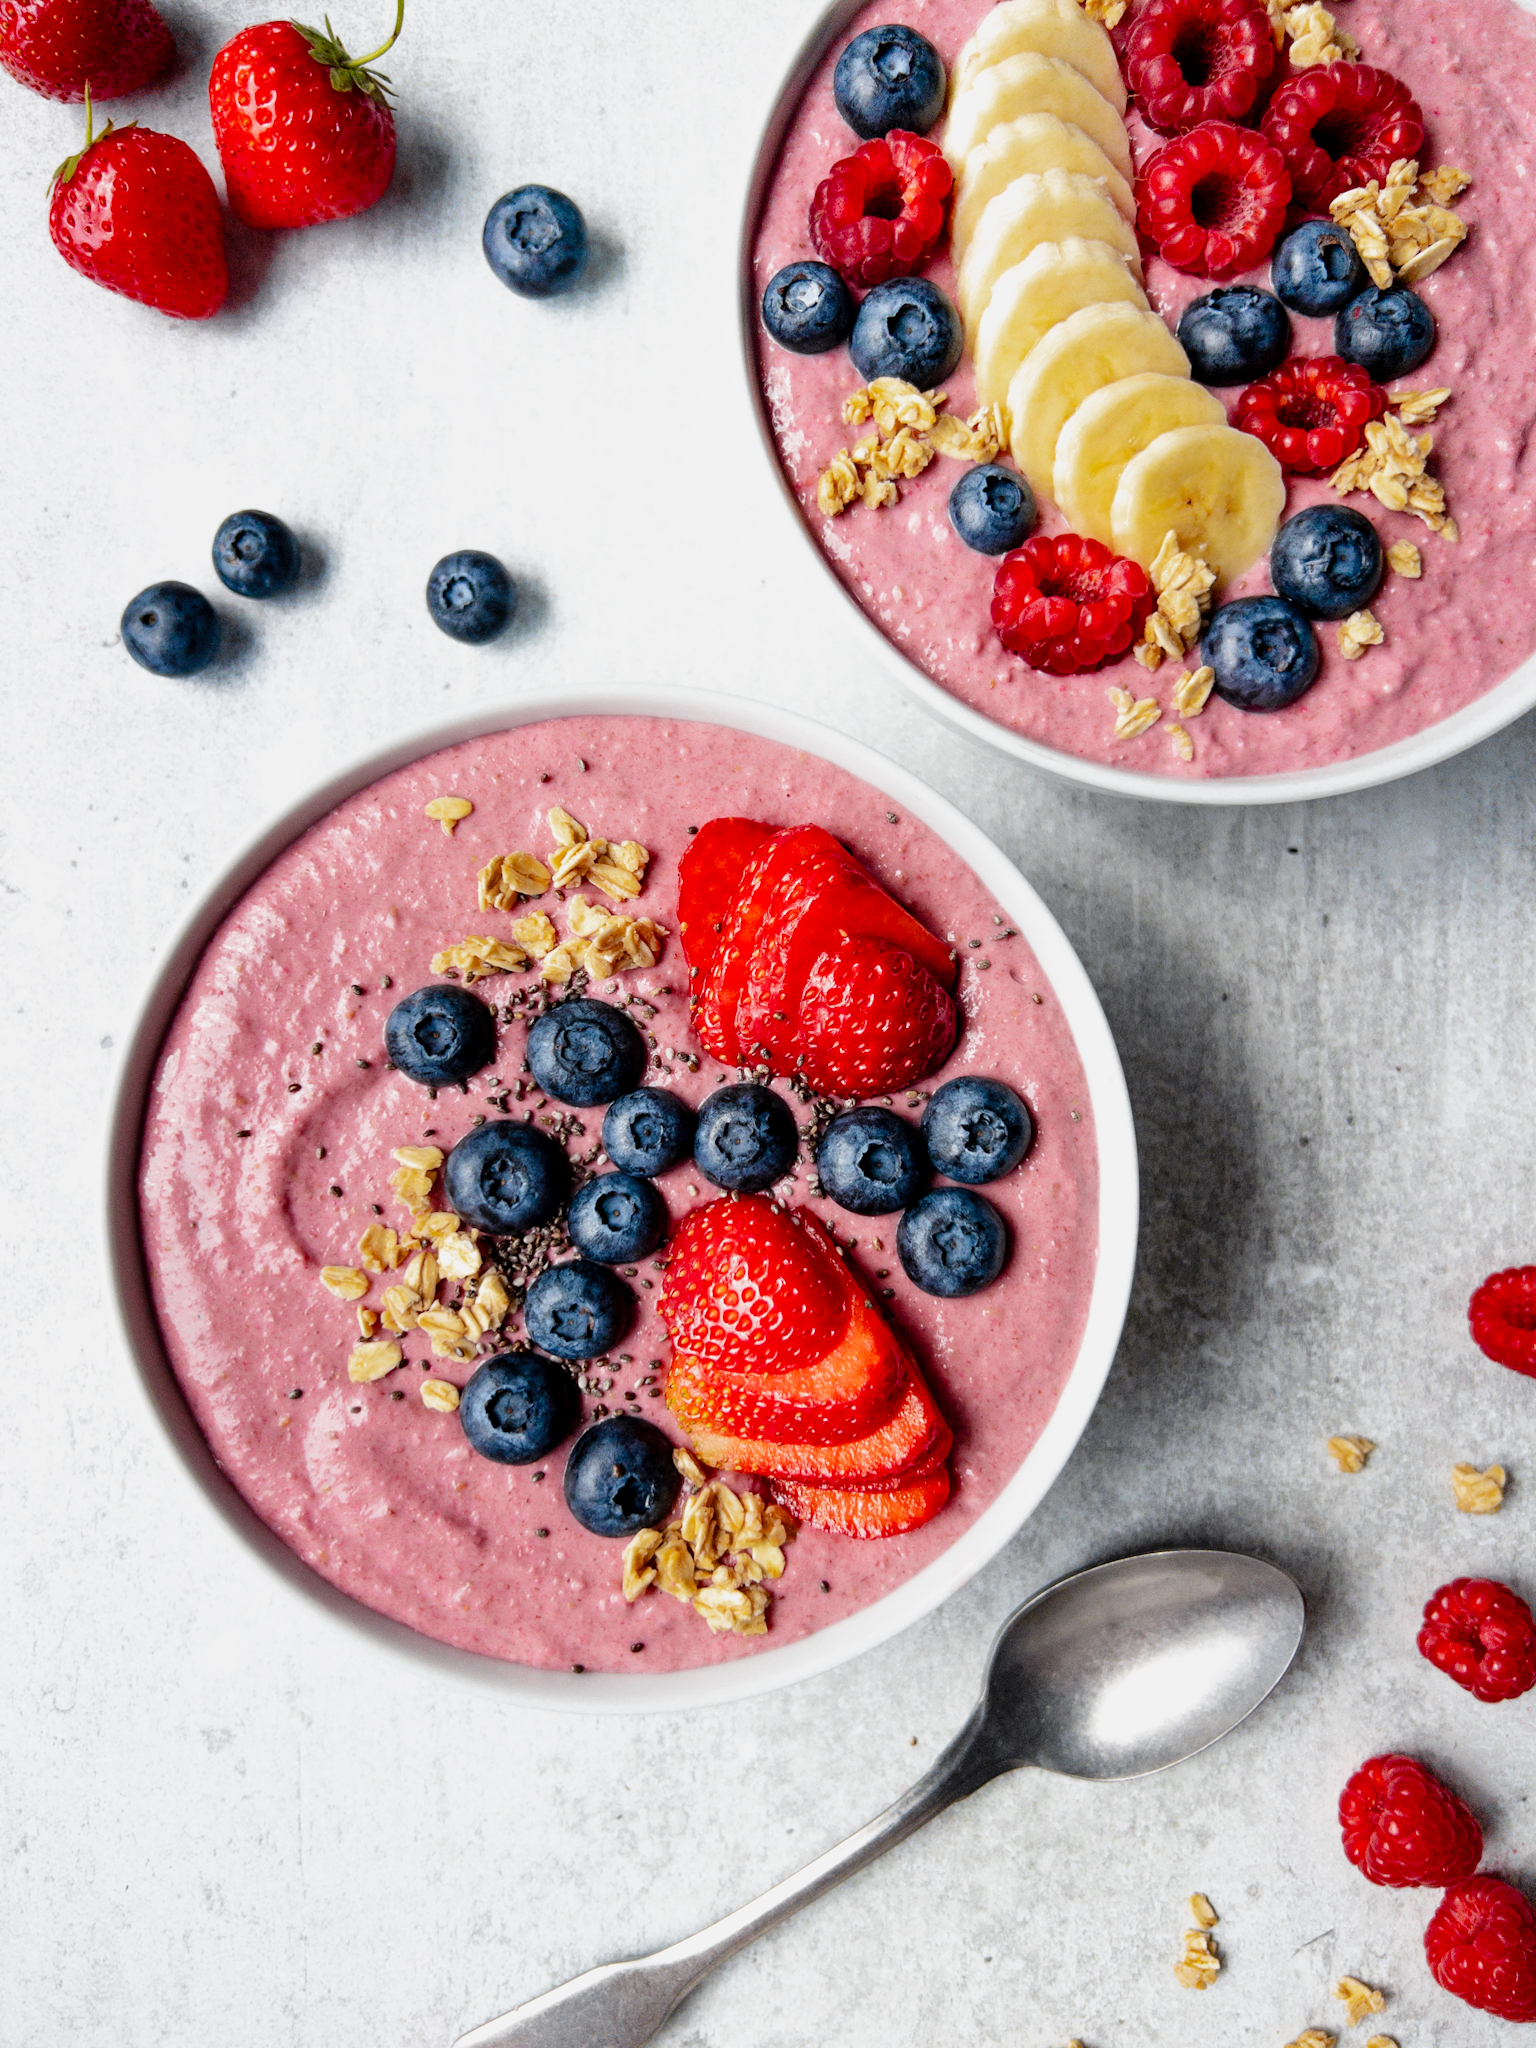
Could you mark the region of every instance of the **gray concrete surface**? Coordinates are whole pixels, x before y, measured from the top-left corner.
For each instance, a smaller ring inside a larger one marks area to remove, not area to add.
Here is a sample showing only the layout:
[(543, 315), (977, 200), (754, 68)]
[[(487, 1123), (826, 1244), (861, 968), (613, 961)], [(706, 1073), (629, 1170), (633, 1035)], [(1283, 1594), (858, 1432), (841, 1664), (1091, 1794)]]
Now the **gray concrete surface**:
[[(1487, 1569), (1531, 1592), (1532, 1385), (1482, 1362), (1463, 1335), (1467, 1292), (1491, 1266), (1533, 1258), (1532, 724), (1406, 786), (1306, 810), (1204, 814), (1107, 802), (1024, 772), (940, 730), (858, 655), (758, 474), (733, 351), (728, 256), (752, 125), (808, 11), (801, 0), (732, 9), (668, 0), (646, 10), (419, 4), (397, 56), (403, 161), (389, 200), (363, 220), (237, 253), (240, 304), (210, 326), (183, 330), (76, 281), (47, 244), (44, 183), (78, 123), (0, 79), (0, 669), (5, 689), (5, 1182), (13, 1209), (0, 1612), (0, 2040), (9, 2048), (424, 2048), (582, 1966), (680, 1934), (794, 1866), (901, 1790), (967, 1710), (993, 1627), (1024, 1592), (1087, 1560), (1175, 1540), (1253, 1547), (1297, 1572), (1314, 1618), (1294, 1680), (1223, 1749), (1165, 1779), (1111, 1791), (1022, 1776), (995, 1786), (723, 1972), (670, 2026), (666, 2048), (1062, 2048), (1279, 2048), (1307, 2025), (1340, 2026), (1328, 1987), (1346, 1968), (1389, 1990), (1383, 2028), (1405, 2048), (1492, 2048), (1513, 2035), (1437, 1992), (1419, 1954), (1429, 1898), (1370, 1889), (1341, 1859), (1332, 1809), (1345, 1775), (1372, 1750), (1405, 1746), (1440, 1765), (1484, 1817), (1491, 1865), (1535, 1884), (1533, 1703), (1479, 1707), (1415, 1656), (1418, 1605), (1446, 1577)], [(1054, 905), (1102, 993), (1125, 1059), (1144, 1148), (1146, 1226), (1135, 1306), (1105, 1398), (1069, 1468), (1021, 1537), (963, 1596), (878, 1654), (797, 1690), (696, 1718), (597, 1723), (517, 1712), (360, 1648), (208, 1527), (141, 1417), (104, 1310), (94, 1208), (105, 1088), (140, 979), (191, 891), (271, 812), (374, 739), (524, 689), (617, 677), (715, 685), (808, 708), (917, 768), (992, 831)], [(294, 603), (241, 613), (231, 666), (186, 686), (143, 676), (115, 644), (122, 603), (158, 576), (204, 581), (217, 520), (246, 503), (289, 516), (316, 567)], [(531, 176), (565, 186), (585, 204), (607, 250), (594, 288), (547, 309), (512, 301), (480, 263), (478, 223), (496, 193)], [(484, 653), (444, 642), (420, 602), (429, 564), (463, 544), (501, 552), (531, 593), (519, 630)], [(128, 109), (210, 148), (200, 80), (211, 50), (245, 18), (231, 0), (168, 9), (197, 59), (181, 83)], [(1170, 1974), (1192, 1887), (1213, 1897), (1228, 1967), (1212, 1992), (1183, 1992)], [(1477, 1523), (1452, 1512), (1448, 1468), (1462, 1457), (1511, 1469), (1505, 1512)], [(1366, 1474), (1335, 1477), (1322, 1445), (1338, 1429), (1379, 1440)], [(382, 11), (343, 0), (337, 24), (361, 42)]]

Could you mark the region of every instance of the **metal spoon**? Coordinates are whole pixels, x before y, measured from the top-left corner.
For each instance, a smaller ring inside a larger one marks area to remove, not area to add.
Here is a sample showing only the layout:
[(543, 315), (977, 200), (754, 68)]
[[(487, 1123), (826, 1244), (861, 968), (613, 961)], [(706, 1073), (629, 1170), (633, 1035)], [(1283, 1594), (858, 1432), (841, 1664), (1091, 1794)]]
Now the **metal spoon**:
[(1082, 1572), (1039, 1593), (1011, 1616), (994, 1644), (981, 1700), (960, 1733), (918, 1783), (874, 1821), (765, 1894), (703, 1931), (646, 1957), (596, 1968), (461, 2037), (455, 2048), (644, 2048), (683, 1999), (716, 1965), (907, 1837), (925, 1822), (1002, 1773), (1028, 1764), (1084, 1779), (1131, 1779), (1183, 1761), (1215, 1743), (1256, 1709), (1283, 1677), (1299, 1646), (1304, 1624), (1303, 1596), (1286, 1572), (1259, 1560), (1219, 1551), (1184, 1550), (1127, 1558)]

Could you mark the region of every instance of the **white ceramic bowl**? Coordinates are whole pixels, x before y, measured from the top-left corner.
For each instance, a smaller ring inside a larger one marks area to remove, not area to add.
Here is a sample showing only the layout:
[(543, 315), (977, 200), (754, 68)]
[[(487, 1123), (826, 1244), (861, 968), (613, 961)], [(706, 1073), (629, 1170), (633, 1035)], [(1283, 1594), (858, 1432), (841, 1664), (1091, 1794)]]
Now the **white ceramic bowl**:
[[(1137, 1159), (1131, 1110), (1116, 1048), (1092, 986), (1055, 919), (1010, 862), (960, 812), (910, 774), (856, 741), (790, 712), (710, 693), (635, 687), (571, 690), (438, 725), (362, 758), (276, 818), (207, 890), (165, 952), (153, 975), (123, 1055), (110, 1116), (106, 1170), (106, 1236), (122, 1330), (148, 1403), (179, 1463), (222, 1523), (252, 1547), (289, 1585), (351, 1628), (455, 1680), (468, 1681), (523, 1704), (558, 1710), (679, 1710), (743, 1698), (828, 1669), (905, 1629), (966, 1582), (1020, 1528), (1060, 1472), (1094, 1408), (1118, 1344), (1134, 1270), (1138, 1213)], [(731, 727), (819, 755), (874, 786), (934, 830), (982, 879), (1031, 946), (1063, 1007), (1084, 1066), (1098, 1139), (1100, 1190), (1098, 1263), (1080, 1352), (1047, 1427), (1003, 1492), (944, 1554), (883, 1599), (808, 1638), (725, 1664), (666, 1674), (572, 1674), (508, 1664), (434, 1641), (354, 1601), (311, 1570), (262, 1522), (220, 1470), (187, 1406), (166, 1354), (149, 1292), (138, 1220), (138, 1168), (146, 1102), (160, 1047), (200, 955), (235, 902), (290, 842), (349, 795), (425, 754), (488, 733), (578, 713), (658, 715)]]
[(752, 253), (766, 194), (785, 134), (808, 84), (828, 50), (843, 37), (865, 0), (830, 0), (796, 54), (766, 120), (748, 184), (737, 256), (740, 337), (746, 383), (766, 462), (786, 506), (821, 574), (837, 588), (842, 609), (864, 649), (935, 715), (973, 737), (1032, 766), (1105, 792), (1175, 803), (1210, 805), (1262, 805), (1336, 796), (1390, 782), (1446, 760), (1496, 733), (1536, 705), (1536, 655), (1529, 659), (1486, 694), (1439, 723), (1393, 745), (1350, 760), (1288, 773), (1193, 780), (1148, 774), (1081, 759), (1021, 735), (963, 703), (911, 662), (854, 601), (813, 535), (780, 463), (758, 371), (759, 308), (753, 282)]

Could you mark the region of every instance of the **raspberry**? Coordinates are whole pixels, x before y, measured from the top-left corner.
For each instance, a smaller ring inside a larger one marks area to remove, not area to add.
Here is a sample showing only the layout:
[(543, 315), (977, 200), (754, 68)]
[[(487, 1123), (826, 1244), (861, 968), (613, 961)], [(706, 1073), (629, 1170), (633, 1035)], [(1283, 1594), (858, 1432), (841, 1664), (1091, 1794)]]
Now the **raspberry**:
[(1004, 646), (1040, 670), (1059, 675), (1091, 671), (1126, 653), (1156, 601), (1147, 577), (1136, 563), (1114, 555), (1102, 543), (1072, 533), (1050, 538), (1036, 537), (1005, 557), (996, 573), (991, 618)]
[(1536, 1378), (1536, 1267), (1519, 1267), (1494, 1273), (1472, 1295), (1468, 1312), (1472, 1338), (1488, 1358), (1516, 1371)]
[(1178, 134), (1210, 119), (1239, 121), (1250, 114), (1276, 63), (1276, 52), (1266, 9), (1250, 0), (1149, 0), (1136, 17), (1127, 41), (1123, 66), (1128, 85), (1146, 122), (1163, 134)]
[(1311, 68), (1281, 84), (1264, 115), (1261, 130), (1281, 154), (1289, 172), (1296, 201), (1312, 213), (1326, 214), (1332, 199), (1373, 179), (1385, 181), (1394, 161), (1419, 158), (1425, 137), (1423, 113), (1404, 85), (1389, 74), (1358, 63), (1342, 62)]
[(1440, 1588), (1425, 1605), (1423, 1626), (1417, 1639), (1420, 1654), (1480, 1700), (1493, 1703), (1518, 1697), (1536, 1686), (1536, 1625), (1530, 1607), (1508, 1587), (1492, 1580), (1460, 1578)]
[(1334, 470), (1360, 447), (1367, 423), (1384, 415), (1389, 399), (1363, 369), (1336, 356), (1288, 362), (1243, 392), (1236, 409), (1235, 424), (1263, 441), (1288, 473), (1313, 474)]
[(1340, 1798), (1339, 1811), (1345, 1855), (1373, 1883), (1389, 1887), (1445, 1886), (1475, 1873), (1482, 1851), (1482, 1832), (1472, 1811), (1412, 1757), (1388, 1754), (1370, 1759), (1351, 1777)]
[(1220, 279), (1248, 270), (1269, 255), (1281, 231), (1291, 196), (1291, 182), (1279, 152), (1256, 133), (1212, 120), (1162, 146), (1145, 164), (1136, 188), (1138, 227), (1176, 269)]
[(1443, 1989), (1474, 2007), (1509, 2021), (1536, 2022), (1536, 1913), (1522, 1893), (1500, 1878), (1481, 1874), (1448, 1889), (1425, 1933), (1425, 1951), (1431, 1972)]
[(819, 254), (851, 283), (871, 287), (897, 276), (912, 275), (929, 259), (942, 234), (954, 175), (937, 145), (909, 132), (895, 129), (883, 138), (867, 141), (850, 156), (839, 161), (817, 188), (810, 209), (811, 234)]

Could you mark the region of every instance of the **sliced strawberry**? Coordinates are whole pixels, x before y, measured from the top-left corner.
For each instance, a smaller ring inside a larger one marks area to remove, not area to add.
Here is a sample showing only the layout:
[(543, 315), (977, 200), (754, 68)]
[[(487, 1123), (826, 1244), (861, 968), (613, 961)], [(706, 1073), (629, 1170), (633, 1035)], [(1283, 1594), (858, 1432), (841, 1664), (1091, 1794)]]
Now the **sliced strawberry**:
[(780, 832), (761, 844), (741, 874), (719, 934), (710, 933), (714, 943), (708, 963), (695, 980), (691, 974), (696, 963), (685, 941), (685, 954), (690, 966), (693, 1027), (705, 1049), (723, 1064), (740, 1065), (743, 1059), (736, 1026), (737, 1006), (768, 907), (777, 861), (783, 858), (782, 842), (791, 835)]
[(680, 1398), (712, 1427), (732, 1436), (767, 1441), (842, 1443), (865, 1437), (891, 1419), (903, 1396), (910, 1362), (897, 1336), (872, 1307), (856, 1295), (844, 1337), (817, 1365), (785, 1372), (759, 1373), (711, 1370), (679, 1355), (671, 1368)]
[(737, 1437), (715, 1429), (707, 1419), (691, 1376), (674, 1368), (668, 1379), (667, 1400), (691, 1439), (700, 1461), (721, 1469), (820, 1484), (864, 1486), (867, 1482), (898, 1477), (931, 1457), (945, 1456), (953, 1439), (920, 1372), (912, 1366), (900, 1404), (891, 1419), (863, 1438), (836, 1445), (784, 1444)]
[(819, 956), (811, 971), (799, 1009), (797, 1070), (816, 1092), (838, 1096), (868, 1096), (910, 1087), (941, 1066), (955, 1041), (958, 1014), (953, 998), (907, 951), (882, 940), (846, 938)]
[(747, 864), (773, 836), (773, 828), (748, 818), (723, 817), (707, 821), (691, 839), (678, 864), (678, 928), (691, 973), (699, 978), (707, 971)]
[(777, 1375), (818, 1365), (841, 1343), (849, 1322), (851, 1294), (846, 1269), (810, 1212), (784, 1210), (765, 1195), (721, 1198), (689, 1213), (674, 1232), (657, 1305), (677, 1353), (704, 1368)]
[(798, 1518), (830, 1533), (861, 1539), (880, 1539), (909, 1532), (925, 1524), (948, 1502), (951, 1485), (949, 1472), (942, 1460), (930, 1460), (892, 1488), (860, 1489), (809, 1485), (776, 1479), (772, 1487), (772, 1496)]

